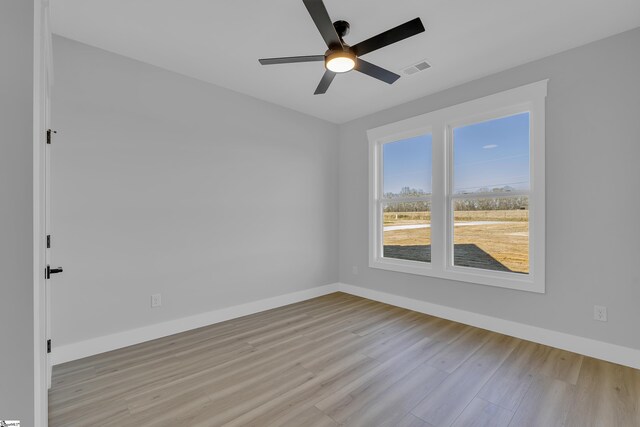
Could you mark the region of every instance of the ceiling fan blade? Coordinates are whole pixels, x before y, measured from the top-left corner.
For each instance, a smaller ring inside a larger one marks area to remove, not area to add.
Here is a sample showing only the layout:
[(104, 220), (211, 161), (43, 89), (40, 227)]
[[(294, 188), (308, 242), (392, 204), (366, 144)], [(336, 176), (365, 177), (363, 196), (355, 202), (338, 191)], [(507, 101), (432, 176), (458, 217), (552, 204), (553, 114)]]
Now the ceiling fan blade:
[(311, 55), (309, 56), (303, 56), (285, 57), (271, 58), (259, 59), (260, 64), (264, 65), (285, 64), (290, 63), (309, 62), (324, 61), (325, 58), (324, 55)]
[(376, 50), (405, 39), (425, 31), (425, 28), (420, 18), (416, 18), (412, 20), (377, 35), (352, 46), (352, 49), (357, 56), (361, 56)]
[(338, 35), (322, 0), (303, 0), (304, 3), (307, 9), (318, 29), (325, 42), (329, 48), (342, 48), (342, 43)]
[(326, 93), (326, 92), (334, 78), (336, 74), (337, 73), (331, 72), (333, 71), (326, 70), (321, 80), (314, 93), (314, 95), (322, 94)]
[(380, 80), (385, 82), (389, 84), (393, 84), (400, 76), (392, 72), (373, 64), (358, 58), (355, 68), (358, 71)]

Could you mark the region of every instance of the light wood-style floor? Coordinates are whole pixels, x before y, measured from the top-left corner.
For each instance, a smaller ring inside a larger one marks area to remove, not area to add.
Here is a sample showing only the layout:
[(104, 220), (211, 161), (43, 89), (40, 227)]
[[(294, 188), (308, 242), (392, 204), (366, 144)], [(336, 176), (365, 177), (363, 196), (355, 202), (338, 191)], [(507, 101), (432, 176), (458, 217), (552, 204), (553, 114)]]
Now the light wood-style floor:
[(640, 371), (342, 293), (337, 293), (61, 365), (55, 367), (50, 400), (50, 426), (60, 426), (312, 426), (396, 426), (409, 427), (442, 426), (577, 426), (628, 427), (640, 426)]

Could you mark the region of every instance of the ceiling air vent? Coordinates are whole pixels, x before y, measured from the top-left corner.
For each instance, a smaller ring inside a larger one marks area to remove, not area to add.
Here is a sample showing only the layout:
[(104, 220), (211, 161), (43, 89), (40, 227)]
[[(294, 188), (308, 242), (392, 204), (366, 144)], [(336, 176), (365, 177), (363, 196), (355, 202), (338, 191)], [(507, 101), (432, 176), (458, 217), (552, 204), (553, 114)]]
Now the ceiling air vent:
[(429, 63), (423, 60), (423, 61), (405, 68), (403, 69), (403, 73), (406, 75), (412, 75), (430, 68), (431, 66)]

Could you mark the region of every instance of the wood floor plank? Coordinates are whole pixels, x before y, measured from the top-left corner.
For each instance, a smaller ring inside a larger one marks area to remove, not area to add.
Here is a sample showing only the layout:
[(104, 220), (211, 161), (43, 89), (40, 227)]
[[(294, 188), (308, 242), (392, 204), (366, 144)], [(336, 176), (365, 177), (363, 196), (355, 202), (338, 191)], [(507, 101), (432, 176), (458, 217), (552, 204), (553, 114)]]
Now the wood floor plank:
[(512, 411), (515, 411), (532, 383), (541, 375), (540, 366), (547, 359), (552, 348), (538, 344), (526, 341), (521, 341), (497, 371), (479, 392), (478, 397)]
[(59, 389), (76, 386), (78, 384), (85, 381), (96, 378), (97, 375), (95, 367), (90, 366), (73, 371), (67, 371), (64, 375), (60, 375), (52, 376), (52, 387)]
[(49, 422), (51, 426), (67, 426), (88, 427), (102, 424), (114, 419), (125, 420), (130, 416), (126, 403), (121, 399), (111, 399), (111, 400), (99, 402), (92, 402), (89, 404), (81, 403), (67, 405), (67, 410), (63, 411), (52, 412), (50, 407)]
[(133, 392), (138, 389), (144, 388), (149, 382), (158, 377), (162, 378), (162, 374), (168, 375), (178, 369), (178, 361), (167, 362), (161, 361), (148, 363), (147, 369), (136, 369), (135, 372), (123, 372), (116, 375), (112, 375), (105, 379), (98, 377), (85, 381), (74, 387), (64, 387), (58, 390), (50, 396), (49, 403), (55, 407), (54, 412), (66, 410), (70, 405), (82, 403), (87, 404), (98, 402), (120, 397), (128, 392)]
[(461, 415), (457, 418), (451, 427), (508, 427), (509, 424), (514, 414), (512, 411), (502, 408), (485, 400), (476, 397), (464, 410)]
[(347, 315), (336, 318), (331, 317), (331, 320), (326, 321), (323, 325), (317, 327), (311, 331), (306, 331), (303, 335), (310, 339), (315, 340), (332, 334), (338, 332), (352, 331), (353, 329), (375, 323), (379, 314), (385, 313), (387, 309), (386, 306), (373, 306), (352, 312)]
[[(226, 390), (211, 390), (209, 397), (213, 403), (208, 405), (194, 417), (188, 420), (185, 424), (196, 427), (201, 426), (222, 425), (292, 389), (313, 379), (314, 374), (301, 367), (288, 370), (284, 373), (267, 381), (254, 382), (248, 387), (241, 387), (231, 394)], [(354, 359), (342, 363), (348, 364), (354, 363)]]
[(505, 336), (457, 323), (342, 293), (328, 295), (55, 366), (49, 398), (49, 423), (51, 427), (88, 426), (148, 427), (191, 426), (301, 426), (334, 427), (338, 425), (368, 426), (420, 427), (481, 425), (502, 426), (511, 413), (510, 427), (567, 425), (584, 427), (640, 426), (640, 371)]
[(567, 417), (567, 425), (579, 427), (640, 426), (640, 371), (619, 365), (585, 357), (582, 366), (578, 380), (575, 399), (572, 404)]
[(361, 349), (373, 342), (377, 339), (377, 335), (361, 336), (348, 332), (347, 337), (350, 333), (350, 339), (345, 340), (341, 346), (325, 346), (300, 357), (299, 361), (305, 368), (317, 373), (322, 371), (335, 363), (339, 363), (342, 358), (354, 353), (360, 353)]
[[(422, 366), (443, 344), (426, 338), (422, 343), (413, 346), (404, 353), (380, 366), (377, 372), (366, 381), (360, 381), (338, 391), (316, 405), (335, 420), (342, 423), (354, 414), (374, 401), (381, 407), (380, 402), (385, 400), (377, 398), (400, 381), (407, 381), (407, 376), (423, 376), (430, 380), (424, 382), (432, 388), (447, 376), (444, 372)], [(414, 406), (412, 405), (401, 414), (404, 415)], [(396, 391), (393, 395), (399, 395)]]
[[(130, 403), (130, 410), (144, 410), (161, 405), (165, 402), (175, 398), (176, 394), (182, 394), (197, 390), (223, 390), (227, 392), (232, 392), (241, 387), (251, 387), (256, 384), (284, 374), (289, 370), (296, 369), (300, 364), (296, 361), (308, 352), (308, 347), (301, 346), (294, 349), (260, 354), (255, 358), (243, 360), (238, 363), (229, 364), (221, 368), (215, 367), (210, 370), (187, 377), (182, 377), (156, 387), (148, 388), (142, 393), (130, 394), (126, 397)], [(311, 372), (305, 368), (304, 372)]]
[(387, 387), (400, 379), (409, 372), (434, 355), (446, 344), (425, 337), (419, 342), (415, 344), (403, 353), (382, 363), (378, 366), (329, 396), (317, 402), (315, 406), (327, 413), (331, 416), (341, 410), (347, 404), (353, 400), (353, 395), (357, 395), (359, 390), (365, 390), (369, 387)]
[[(329, 351), (336, 346), (340, 346), (357, 338), (350, 332), (338, 331), (332, 335), (316, 341), (311, 341), (304, 337), (295, 337), (282, 345), (266, 348), (217, 365), (201, 367), (202, 364), (197, 364), (193, 367), (188, 365), (184, 368), (169, 374), (163, 381), (163, 387), (180, 389), (191, 383), (195, 384), (199, 383), (204, 386), (234, 375), (253, 375), (254, 370), (258, 374), (265, 371), (270, 367), (285, 368), (289, 364), (295, 363), (300, 359), (315, 352)], [(156, 384), (136, 390), (137, 395), (142, 392), (155, 393), (158, 387), (157, 382)]]
[(552, 348), (545, 360), (540, 368), (540, 373), (544, 375), (576, 385), (583, 360), (583, 356), (578, 354), (559, 349)]
[(399, 421), (396, 427), (433, 427), (432, 425), (410, 413), (403, 418)]
[[(317, 375), (311, 380), (294, 388), (262, 405), (247, 412), (226, 424), (225, 427), (252, 425), (258, 426), (282, 423), (286, 424), (298, 418), (300, 414), (304, 413), (316, 402), (332, 394), (376, 368), (381, 363), (363, 355), (354, 354)], [(344, 363), (351, 359), (352, 363)]]
[(446, 372), (451, 373), (455, 370), (466, 360), (480, 347), (485, 343), (490, 336), (490, 332), (482, 329), (469, 327), (466, 331), (448, 345), (438, 354), (431, 359), (428, 364)]
[(422, 364), (391, 386), (379, 393), (374, 391), (369, 393), (365, 392), (355, 396), (355, 400), (363, 403), (354, 406), (358, 409), (341, 422), (344, 426), (362, 427), (374, 426), (394, 427), (410, 413), (411, 409), (447, 377), (446, 373), (426, 364)]
[(381, 339), (363, 350), (363, 353), (377, 360), (384, 361), (389, 359), (405, 351), (405, 350), (426, 337), (430, 337), (429, 330), (431, 326), (437, 319), (429, 316), (426, 316), (421, 318), (413, 325), (404, 330), (390, 336)]
[(276, 420), (273, 422), (266, 424), (253, 424), (255, 423), (245, 424), (248, 426), (253, 426), (257, 427), (261, 426), (276, 427), (298, 427), (302, 426), (307, 427), (337, 427), (340, 425), (321, 411), (311, 405), (303, 411), (296, 415), (296, 417), (285, 420)]
[(186, 421), (200, 413), (203, 409), (212, 404), (212, 401), (206, 393), (200, 390), (196, 390), (185, 394), (176, 395), (174, 399), (167, 401), (162, 405), (156, 406), (149, 410), (141, 411), (130, 411), (131, 416), (127, 423), (133, 425), (142, 425), (146, 427), (153, 427), (169, 425), (185, 425)]
[(199, 376), (203, 372), (219, 370), (240, 360), (246, 360), (252, 357), (254, 353), (235, 354), (233, 358), (226, 357), (226, 362), (220, 362), (212, 351), (212, 359), (192, 364), (185, 364), (179, 359), (169, 361), (163, 360), (151, 360), (146, 366), (137, 366), (131, 370), (125, 370), (103, 376), (84, 382), (76, 387), (63, 389), (50, 398), (52, 402), (60, 404), (71, 400), (75, 401), (82, 400), (86, 402), (99, 401), (115, 397), (127, 397), (128, 395), (141, 393), (148, 389), (154, 389), (163, 384), (168, 384), (175, 381), (187, 381), (191, 378)]
[(352, 329), (355, 334), (362, 336), (381, 331), (390, 331), (397, 330), (392, 327), (400, 324), (400, 329), (406, 329), (405, 325), (409, 322), (414, 321), (420, 316), (416, 313), (397, 307), (390, 306), (387, 312), (379, 319), (375, 322), (364, 327)]
[(451, 374), (422, 401), (411, 412), (420, 418), (436, 426), (449, 425), (456, 419), (513, 350), (517, 344), (516, 339), (509, 337), (495, 334), (455, 371)]
[(574, 400), (577, 387), (561, 380), (554, 379), (544, 376), (540, 376), (530, 387), (517, 410), (509, 425), (511, 427), (556, 427), (565, 426), (568, 412), (570, 406)]
[(236, 359), (242, 355), (246, 355), (255, 352), (255, 348), (245, 343), (236, 343), (232, 345), (222, 345), (216, 346), (214, 342), (208, 345), (194, 350), (192, 346), (187, 352), (178, 350), (170, 357), (161, 357), (149, 359), (144, 363), (137, 363), (131, 366), (120, 366), (116, 369), (105, 369), (102, 373), (87, 377), (83, 380), (77, 378), (73, 383), (63, 385), (58, 388), (61, 392), (58, 396), (65, 397), (65, 390), (72, 390), (76, 393), (81, 390), (85, 396), (91, 391), (103, 393), (105, 387), (115, 385), (121, 382), (129, 383), (134, 379), (139, 377), (152, 376), (157, 379), (154, 373), (171, 372), (174, 365), (181, 365), (181, 360), (189, 360), (193, 371), (202, 369)]

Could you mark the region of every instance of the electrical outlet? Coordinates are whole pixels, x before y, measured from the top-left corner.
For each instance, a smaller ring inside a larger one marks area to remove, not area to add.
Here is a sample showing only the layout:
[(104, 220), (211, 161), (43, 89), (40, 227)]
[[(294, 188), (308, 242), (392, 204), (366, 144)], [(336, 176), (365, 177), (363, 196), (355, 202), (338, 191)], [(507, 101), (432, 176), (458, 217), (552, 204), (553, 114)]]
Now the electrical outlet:
[(358, 266), (354, 266), (356, 265), (352, 266), (352, 274), (354, 275), (358, 275), (359, 273)]
[(603, 306), (594, 305), (594, 313), (593, 311), (594, 320), (605, 322), (607, 321), (607, 307)]
[(162, 298), (161, 294), (153, 294), (151, 297), (151, 306), (152, 308), (161, 306), (162, 304)]

